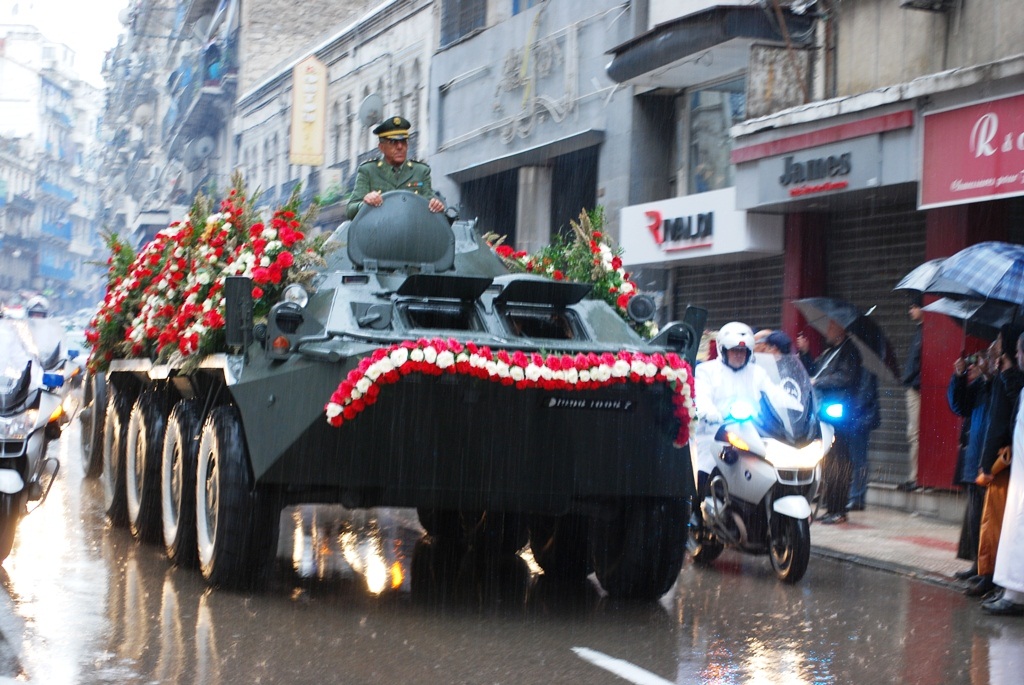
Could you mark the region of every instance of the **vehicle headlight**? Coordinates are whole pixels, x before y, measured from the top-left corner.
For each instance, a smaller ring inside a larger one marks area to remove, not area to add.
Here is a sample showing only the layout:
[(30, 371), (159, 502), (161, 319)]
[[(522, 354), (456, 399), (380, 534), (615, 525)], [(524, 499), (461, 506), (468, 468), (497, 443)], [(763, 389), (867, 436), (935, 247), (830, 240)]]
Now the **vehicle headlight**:
[(295, 303), (304, 308), (308, 302), (308, 294), (303, 286), (297, 283), (292, 283), (285, 288), (282, 295), (282, 301)]
[(0, 417), (0, 439), (17, 440), (25, 440), (35, 427), (38, 411), (37, 409), (32, 409), (14, 416), (8, 417)]
[(766, 440), (766, 450), (765, 459), (777, 468), (786, 469), (803, 469), (812, 468), (820, 462), (824, 454), (822, 441), (818, 439), (800, 448), (784, 444), (776, 440)]

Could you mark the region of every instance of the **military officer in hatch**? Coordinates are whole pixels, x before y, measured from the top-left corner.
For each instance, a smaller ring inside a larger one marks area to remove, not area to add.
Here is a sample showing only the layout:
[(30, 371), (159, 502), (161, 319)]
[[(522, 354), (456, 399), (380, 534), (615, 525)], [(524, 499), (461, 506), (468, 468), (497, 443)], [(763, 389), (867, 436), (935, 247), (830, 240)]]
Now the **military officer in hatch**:
[(347, 206), (347, 217), (353, 219), (364, 202), (376, 208), (382, 204), (382, 192), (394, 190), (408, 190), (428, 199), (428, 206), (431, 212), (442, 212), (445, 208), (444, 203), (434, 195), (431, 184), (430, 167), (424, 163), (407, 159), (410, 122), (404, 118), (395, 116), (386, 120), (372, 130), (379, 140), (378, 146), (384, 157), (363, 163), (358, 167), (355, 185)]

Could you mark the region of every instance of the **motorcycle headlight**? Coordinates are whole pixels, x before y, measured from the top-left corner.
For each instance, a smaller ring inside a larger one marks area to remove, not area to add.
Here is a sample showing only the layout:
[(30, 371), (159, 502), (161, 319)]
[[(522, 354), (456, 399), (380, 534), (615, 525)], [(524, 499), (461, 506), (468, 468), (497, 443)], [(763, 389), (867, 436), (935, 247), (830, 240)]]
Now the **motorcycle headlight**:
[(767, 440), (765, 459), (775, 467), (782, 469), (805, 469), (812, 468), (818, 464), (824, 455), (822, 440), (818, 439), (800, 448), (784, 444), (775, 440)]
[(15, 440), (25, 440), (35, 427), (38, 413), (38, 409), (32, 409), (10, 417), (0, 417), (0, 439)]

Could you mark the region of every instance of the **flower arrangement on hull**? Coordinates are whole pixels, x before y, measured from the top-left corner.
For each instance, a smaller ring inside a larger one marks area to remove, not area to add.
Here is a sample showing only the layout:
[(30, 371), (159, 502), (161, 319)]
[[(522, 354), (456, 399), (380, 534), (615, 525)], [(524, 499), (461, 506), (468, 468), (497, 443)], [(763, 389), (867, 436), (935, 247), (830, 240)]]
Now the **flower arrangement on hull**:
[(148, 358), (160, 361), (180, 362), (223, 349), (224, 307), (224, 279), (235, 274), (253, 279), (254, 317), (265, 316), (288, 283), (305, 281), (312, 275), (308, 267), (322, 262), (323, 239), (306, 240), (305, 228), (315, 215), (316, 206), (299, 216), (300, 190), (297, 186), (287, 202), (275, 210), (269, 222), (263, 222), (254, 207), (255, 197), (248, 199), (242, 179), (236, 174), (229, 195), (214, 208), (214, 201), (199, 194), (189, 213), (160, 232), (136, 254), (114, 233), (105, 237), (112, 256), (108, 259), (107, 289), (102, 305), (87, 329), (86, 338), (92, 349), (88, 365), (91, 371), (103, 371), (114, 358)]
[(551, 244), (532, 255), (524, 251), (518, 251), (504, 243), (504, 238), (493, 234), (485, 236), (496, 253), (510, 270), (538, 275), (554, 279), (594, 284), (592, 296), (604, 300), (643, 337), (650, 339), (658, 332), (656, 322), (635, 323), (627, 314), (628, 301), (639, 292), (636, 283), (631, 280), (631, 274), (623, 269), (622, 248), (612, 244), (610, 238), (603, 231), (604, 219), (603, 208), (599, 206), (593, 210), (581, 212), (578, 222), (570, 220), (571, 236), (556, 235)]
[(470, 342), (462, 343), (453, 339), (418, 339), (379, 349), (361, 360), (339, 385), (325, 406), (327, 421), (336, 428), (354, 419), (376, 402), (383, 387), (393, 384), (412, 373), (428, 375), (459, 374), (499, 383), (519, 390), (534, 388), (563, 391), (593, 390), (621, 383), (664, 384), (672, 391), (673, 412), (680, 424), (674, 443), (678, 447), (686, 445), (690, 434), (690, 423), (693, 416), (693, 382), (690, 366), (676, 354), (647, 354), (636, 352), (568, 354), (496, 350)]

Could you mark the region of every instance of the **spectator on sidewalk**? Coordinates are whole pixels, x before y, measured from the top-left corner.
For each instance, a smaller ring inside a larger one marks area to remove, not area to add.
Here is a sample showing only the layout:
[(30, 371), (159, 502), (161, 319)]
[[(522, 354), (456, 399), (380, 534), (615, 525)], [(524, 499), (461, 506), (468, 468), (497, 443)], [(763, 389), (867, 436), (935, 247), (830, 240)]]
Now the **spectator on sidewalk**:
[(768, 337), (773, 333), (773, 329), (766, 329), (761, 329), (754, 333), (754, 344), (753, 351), (756, 353), (763, 353), (768, 351), (765, 346)]
[(987, 352), (971, 355), (967, 358), (960, 357), (954, 363), (954, 370), (947, 389), (947, 399), (951, 410), (963, 418), (958, 457), (954, 475), (954, 484), (960, 486), (965, 494), (966, 504), (956, 558), (972, 562), (971, 567), (954, 575), (959, 579), (965, 580), (977, 574), (977, 556), (982, 509), (985, 489), (975, 483), (980, 463), (980, 458), (987, 421), (990, 383), (990, 367), (986, 362), (988, 354), (995, 356), (995, 342)]
[(790, 355), (792, 352), (792, 342), (788, 335), (782, 331), (773, 331), (764, 339), (764, 351), (772, 355), (777, 359), (784, 355)]
[(813, 375), (815, 370), (815, 362), (811, 350), (809, 338), (804, 330), (797, 332), (796, 341), (795, 340), (798, 355), (801, 362), (804, 366), (808, 373)]
[(906, 436), (908, 444), (908, 462), (909, 466), (908, 479), (897, 487), (902, 491), (911, 491), (917, 489), (920, 412), (920, 382), (922, 331), (922, 296), (918, 294), (909, 306), (908, 313), (915, 326), (908, 352), (902, 383), (905, 388), (906, 410), (907, 415)]
[(862, 366), (858, 383), (855, 404), (856, 409), (851, 421), (851, 429), (848, 436), (851, 467), (851, 478), (847, 506), (847, 511), (861, 511), (865, 510), (869, 467), (868, 454), (870, 433), (880, 425), (881, 421), (877, 385), (877, 377)]
[[(1003, 589), (1002, 595), (982, 604), (982, 610), (990, 614), (1024, 616), (1024, 468), (1014, 468), (1013, 461), (1005, 471), (1009, 471), (1006, 502), (994, 571), (994, 583)], [(1024, 414), (1020, 410), (1020, 402), (1018, 401), (1013, 435), (1012, 454), (1024, 455)], [(1017, 340), (1016, 357), (1018, 366), (1024, 366), (1024, 336)]]
[(817, 520), (824, 524), (846, 523), (847, 519), (847, 503), (852, 477), (851, 450), (858, 448), (860, 443), (855, 426), (856, 418), (853, 402), (858, 390), (861, 377), (862, 359), (859, 351), (844, 329), (834, 322), (830, 322), (826, 339), (829, 345), (816, 363), (817, 373), (811, 380), (823, 400), (834, 398), (843, 403), (845, 411), (842, 421), (835, 425), (835, 440), (824, 460), (822, 472), (822, 484), (824, 489), (821, 502), (826, 506), (826, 513)]
[(978, 561), (978, 575), (969, 580), (970, 584), (965, 592), (968, 596), (983, 597), (995, 589), (993, 577), (1005, 505), (1009, 474), (1007, 469), (994, 475), (993, 468), (1001, 450), (1011, 446), (1014, 424), (1014, 409), (1024, 383), (1024, 375), (1016, 362), (1016, 341), (1024, 329), (1019, 325), (1010, 323), (1003, 326), (997, 338), (999, 355), (990, 390), (989, 414), (981, 456), (979, 474), (976, 482), (986, 488), (979, 538)]

